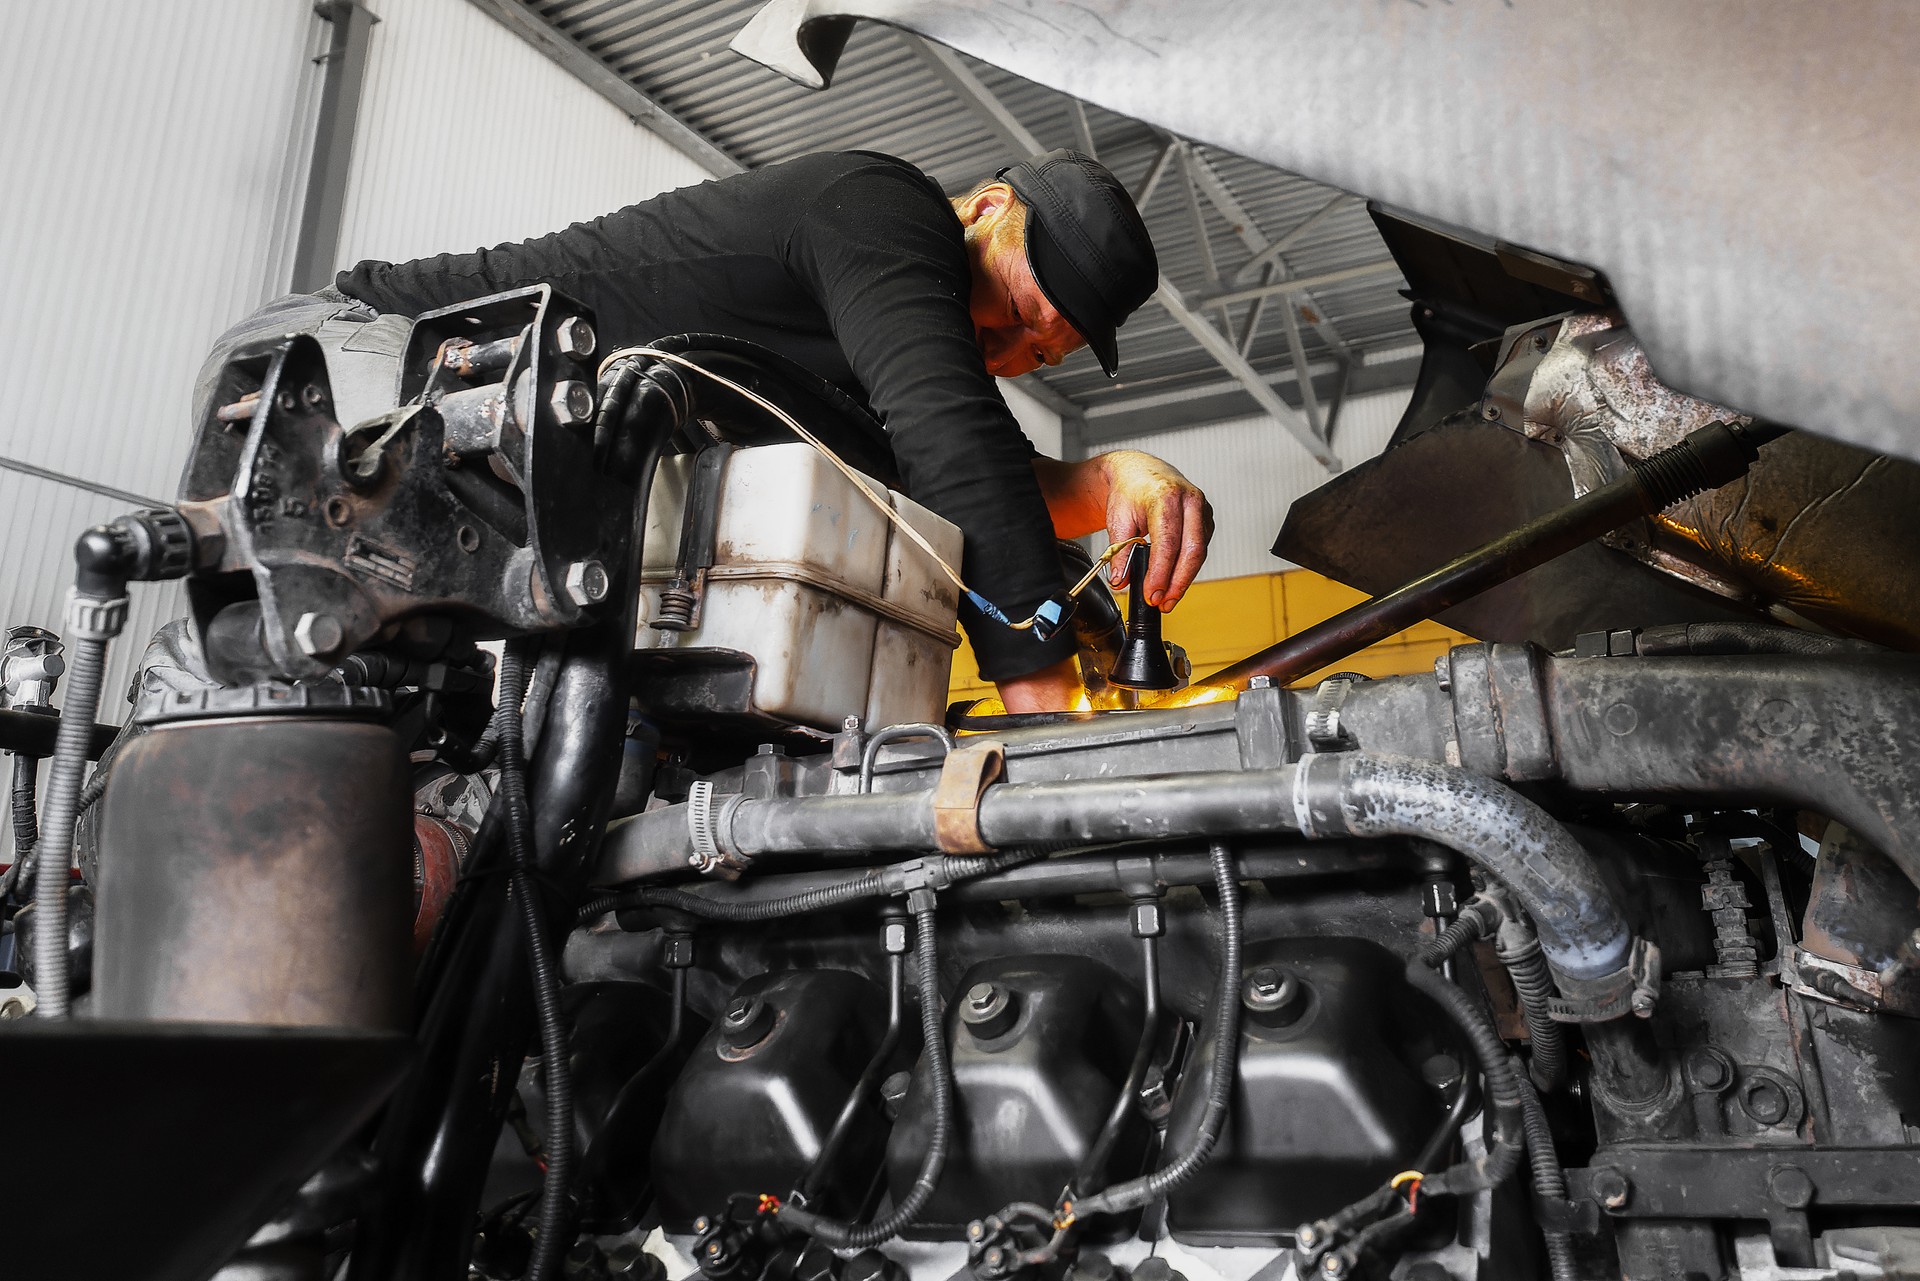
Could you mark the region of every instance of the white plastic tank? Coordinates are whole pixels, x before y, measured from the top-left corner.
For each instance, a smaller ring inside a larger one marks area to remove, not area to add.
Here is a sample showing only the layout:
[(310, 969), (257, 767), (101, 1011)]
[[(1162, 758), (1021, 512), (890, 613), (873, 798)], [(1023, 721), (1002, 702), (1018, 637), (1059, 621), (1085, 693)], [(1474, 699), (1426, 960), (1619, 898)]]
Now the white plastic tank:
[[(958, 591), (925, 552), (898, 531), (857, 488), (810, 445), (795, 442), (737, 450), (723, 464), (713, 557), (695, 627), (684, 632), (655, 628), (661, 590), (674, 578), (694, 454), (663, 460), (649, 502), (636, 647), (649, 649), (738, 651), (754, 658), (753, 711), (825, 731), (838, 730), (848, 715), (858, 715), (870, 727), (943, 718), (956, 635)], [(951, 564), (959, 564), (963, 539), (958, 527), (870, 478), (871, 489), (889, 497), (896, 511)]]

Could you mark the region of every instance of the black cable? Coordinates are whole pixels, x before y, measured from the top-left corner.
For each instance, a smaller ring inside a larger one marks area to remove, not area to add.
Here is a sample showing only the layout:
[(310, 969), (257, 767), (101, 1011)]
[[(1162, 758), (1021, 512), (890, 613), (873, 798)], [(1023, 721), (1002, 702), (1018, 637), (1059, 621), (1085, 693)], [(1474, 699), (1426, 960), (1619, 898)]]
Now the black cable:
[(36, 805), (38, 758), (16, 753), (14, 757), (10, 797), (14, 843), (14, 863), (19, 864), (30, 854), (38, 840), (38, 826)]
[(844, 882), (780, 898), (752, 902), (734, 903), (672, 887), (655, 887), (600, 895), (588, 901), (578, 912), (577, 921), (584, 924), (608, 912), (640, 907), (665, 908), (710, 921), (734, 924), (752, 923), (815, 912), (852, 903), (888, 896), (889, 887), (878, 875), (857, 881)]
[(1069, 1185), (1069, 1197), (1076, 1197), (1102, 1174), (1122, 1132), (1127, 1117), (1134, 1107), (1157, 1043), (1160, 1020), (1158, 936), (1141, 937), (1144, 1002), (1142, 1031), (1126, 1075), (1106, 1119)]
[(952, 1066), (945, 1042), (936, 948), (934, 898), (931, 891), (917, 891), (913, 898), (919, 973), (918, 977), (923, 1041), (928, 1062), (932, 1133), (913, 1186), (885, 1218), (864, 1226), (820, 1217), (786, 1203), (776, 1211), (781, 1222), (806, 1233), (836, 1249), (867, 1249), (885, 1242), (911, 1224), (935, 1190), (944, 1168), (952, 1133), (953, 1092)]
[[(670, 887), (650, 887), (606, 893), (589, 900), (577, 913), (577, 923), (584, 924), (608, 912), (642, 907), (663, 908), (705, 920), (731, 924), (753, 923), (822, 911), (861, 901), (898, 896), (907, 892), (906, 867), (918, 864), (917, 859), (910, 864), (887, 867), (859, 880), (841, 882), (774, 899), (739, 902)], [(934, 884), (950, 884), (990, 875), (1046, 857), (1052, 847), (1040, 846), (981, 856), (939, 856), (926, 871)]]
[(1465, 912), (1431, 940), (1421, 945), (1419, 956), (1422, 963), (1436, 968), (1465, 948), (1486, 936), (1485, 924), (1477, 913)]
[(1239, 1056), (1241, 998), (1242, 908), (1239, 883), (1231, 851), (1224, 841), (1210, 845), (1210, 857), (1220, 904), (1222, 948), (1213, 1009), (1214, 1051), (1209, 1073), (1207, 1100), (1198, 1131), (1187, 1151), (1156, 1172), (1114, 1186), (1098, 1194), (1075, 1201), (1070, 1209), (1074, 1219), (1094, 1214), (1118, 1214), (1148, 1204), (1186, 1183), (1203, 1167), (1217, 1143), (1230, 1109)]
[(1496, 954), (1509, 973), (1529, 1035), (1531, 1051), (1529, 1073), (1535, 1086), (1544, 1093), (1550, 1093), (1559, 1087), (1565, 1075), (1567, 1053), (1564, 1026), (1551, 1018), (1547, 1007), (1554, 994), (1553, 980), (1547, 962), (1536, 938), (1530, 936), (1510, 948), (1507, 942), (1510, 931), (1504, 927), (1496, 946)]
[[(1525, 1138), (1536, 1196), (1547, 1203), (1564, 1203), (1567, 1197), (1566, 1181), (1554, 1145), (1550, 1127), (1539, 1097), (1528, 1083), (1520, 1081), (1520, 1101)], [(1579, 1281), (1571, 1235), (1563, 1231), (1543, 1230), (1553, 1281)]]
[(1503, 1183), (1517, 1168), (1522, 1152), (1521, 1080), (1514, 1070), (1503, 1041), (1472, 1000), (1463, 991), (1417, 959), (1405, 968), (1407, 982), (1441, 1006), (1464, 1034), (1486, 1080), (1493, 1125), (1483, 1155), (1423, 1180), (1423, 1191), (1434, 1194), (1480, 1191)]
[(520, 642), (510, 642), (500, 667), (500, 786), (507, 809), (507, 835), (511, 864), (511, 891), (520, 908), (532, 977), (533, 994), (542, 1050), (547, 1108), (547, 1164), (542, 1191), (536, 1236), (526, 1281), (542, 1281), (554, 1275), (566, 1243), (561, 1239), (566, 1230), (574, 1144), (572, 1097), (565, 1028), (559, 1006), (559, 985), (533, 883), (535, 858), (522, 735), (522, 702), (526, 694), (527, 670)]

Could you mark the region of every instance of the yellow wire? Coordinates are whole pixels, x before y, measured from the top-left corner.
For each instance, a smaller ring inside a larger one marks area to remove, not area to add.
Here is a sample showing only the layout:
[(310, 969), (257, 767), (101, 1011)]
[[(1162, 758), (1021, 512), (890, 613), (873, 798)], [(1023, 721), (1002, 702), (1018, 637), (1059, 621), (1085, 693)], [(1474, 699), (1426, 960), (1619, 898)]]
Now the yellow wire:
[(1393, 1188), (1397, 1188), (1408, 1182), (1418, 1182), (1424, 1180), (1424, 1174), (1416, 1170), (1408, 1170), (1398, 1174), (1391, 1179), (1389, 1186)]

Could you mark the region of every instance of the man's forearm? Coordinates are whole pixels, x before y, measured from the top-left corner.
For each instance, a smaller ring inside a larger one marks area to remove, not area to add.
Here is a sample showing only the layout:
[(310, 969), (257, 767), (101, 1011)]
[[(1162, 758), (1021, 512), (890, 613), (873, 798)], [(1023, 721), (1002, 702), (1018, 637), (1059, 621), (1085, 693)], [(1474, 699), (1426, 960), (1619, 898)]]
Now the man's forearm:
[(1036, 455), (1032, 461), (1033, 470), (1052, 520), (1056, 537), (1070, 539), (1105, 530), (1107, 519), (1107, 500), (1109, 488), (1100, 457), (1071, 462)]

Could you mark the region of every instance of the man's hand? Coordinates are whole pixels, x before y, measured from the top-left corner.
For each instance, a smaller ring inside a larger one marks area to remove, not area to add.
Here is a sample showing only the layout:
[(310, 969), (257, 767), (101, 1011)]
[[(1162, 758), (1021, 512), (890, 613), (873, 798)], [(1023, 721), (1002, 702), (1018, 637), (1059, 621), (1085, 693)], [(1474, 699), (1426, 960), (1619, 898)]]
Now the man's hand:
[[(1075, 464), (1037, 457), (1033, 466), (1059, 538), (1077, 538), (1104, 528), (1110, 544), (1145, 534), (1153, 544), (1145, 584), (1147, 602), (1163, 610), (1172, 608), (1188, 589), (1202, 565), (1214, 530), (1213, 513), (1203, 493), (1169, 463), (1139, 451), (1117, 450)], [(1126, 587), (1126, 556), (1117, 556), (1110, 570), (1114, 588)]]

